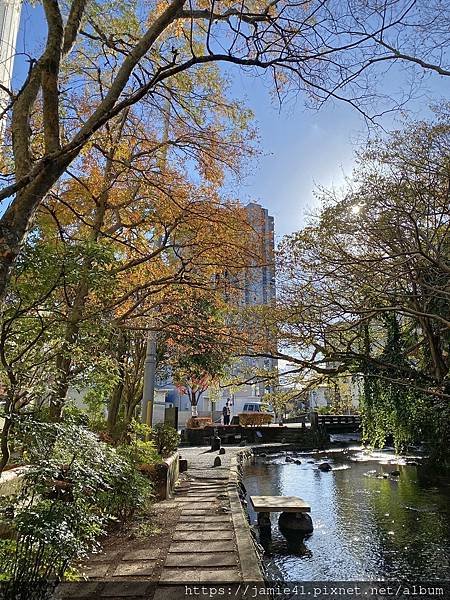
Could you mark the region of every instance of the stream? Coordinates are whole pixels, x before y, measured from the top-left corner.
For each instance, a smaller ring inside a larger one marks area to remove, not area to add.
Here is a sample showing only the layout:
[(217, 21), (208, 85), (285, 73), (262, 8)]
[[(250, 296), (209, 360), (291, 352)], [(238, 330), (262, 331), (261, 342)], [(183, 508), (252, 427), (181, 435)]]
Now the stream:
[[(244, 468), (244, 482), (248, 495), (275, 495), (298, 496), (310, 504), (314, 530), (311, 536), (295, 546), (289, 545), (278, 529), (278, 514), (272, 513), (272, 541), (265, 544), (264, 564), (269, 580), (299, 581), (388, 580), (442, 580), (450, 578), (450, 525), (449, 480), (434, 479), (421, 465), (419, 456), (397, 456), (389, 449), (371, 453), (359, 445), (314, 452), (284, 452), (256, 458)], [(330, 472), (319, 471), (318, 464), (328, 462), (333, 467)], [(257, 521), (249, 500), (247, 508), (253, 525)], [(392, 475), (392, 471), (399, 471), (399, 475)]]

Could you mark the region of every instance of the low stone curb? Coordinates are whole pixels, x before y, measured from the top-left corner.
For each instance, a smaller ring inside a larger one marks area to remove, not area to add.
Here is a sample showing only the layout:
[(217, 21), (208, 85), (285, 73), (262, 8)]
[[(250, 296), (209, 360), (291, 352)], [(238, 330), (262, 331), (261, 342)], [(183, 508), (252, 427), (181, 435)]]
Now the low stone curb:
[[(228, 491), (232, 518), (235, 534), (237, 550), (241, 569), (241, 575), (244, 582), (250, 581), (255, 582), (264, 582), (264, 577), (260, 565), (260, 561), (246, 516), (238, 492), (238, 486), (240, 479), (238, 457), (232, 457), (230, 465)], [(249, 458), (252, 454), (251, 450), (245, 449), (240, 452), (238, 456), (241, 459)]]

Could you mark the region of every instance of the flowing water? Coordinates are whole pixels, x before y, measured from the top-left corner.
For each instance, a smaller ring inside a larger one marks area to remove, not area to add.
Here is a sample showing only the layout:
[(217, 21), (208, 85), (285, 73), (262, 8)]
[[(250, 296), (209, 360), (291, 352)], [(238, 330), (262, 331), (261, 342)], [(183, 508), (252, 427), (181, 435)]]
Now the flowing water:
[[(272, 514), (272, 541), (264, 544), (266, 551), (264, 560), (268, 576), (273, 580), (298, 581), (363, 580), (385, 579), (394, 580), (441, 580), (450, 578), (450, 525), (449, 482), (435, 479), (429, 476), (417, 457), (397, 457), (389, 451), (368, 453), (359, 446), (311, 453), (301, 452), (256, 457), (253, 463), (246, 466), (244, 473), (244, 483), (249, 495), (288, 495), (299, 496), (310, 504), (315, 532), (301, 544), (289, 545), (278, 529), (277, 514)], [(329, 462), (334, 470), (322, 473), (317, 467), (321, 462)], [(249, 501), (248, 508), (252, 524), (257, 520)], [(300, 461), (301, 465), (286, 461), (286, 456)], [(401, 471), (399, 476), (388, 475), (394, 470)]]

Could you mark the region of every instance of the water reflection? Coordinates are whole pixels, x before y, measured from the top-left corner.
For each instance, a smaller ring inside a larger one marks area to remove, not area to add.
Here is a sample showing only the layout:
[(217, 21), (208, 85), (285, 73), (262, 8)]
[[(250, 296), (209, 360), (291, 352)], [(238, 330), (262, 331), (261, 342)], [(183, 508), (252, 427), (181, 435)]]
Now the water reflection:
[[(295, 580), (446, 579), (450, 576), (450, 514), (448, 502), (448, 486), (421, 479), (417, 457), (397, 457), (389, 452), (370, 454), (358, 447), (319, 452), (290, 454), (302, 463), (285, 462), (285, 454), (258, 459), (245, 470), (244, 482), (250, 495), (298, 495), (310, 504), (315, 529), (313, 535), (302, 543), (289, 545), (279, 531), (277, 524), (278, 514), (272, 514), (272, 539), (265, 542), (267, 570), (273, 579)], [(317, 465), (327, 461), (334, 469), (330, 472), (321, 472)], [(249, 503), (249, 510), (253, 524), (256, 519)]]

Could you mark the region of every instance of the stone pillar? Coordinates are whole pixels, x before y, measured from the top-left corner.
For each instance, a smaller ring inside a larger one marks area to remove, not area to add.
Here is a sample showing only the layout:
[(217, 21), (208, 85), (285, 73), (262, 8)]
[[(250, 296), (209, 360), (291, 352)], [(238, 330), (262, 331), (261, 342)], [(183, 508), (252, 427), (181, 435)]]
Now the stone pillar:
[(258, 527), (260, 532), (260, 536), (266, 538), (271, 538), (271, 524), (270, 513), (262, 512), (257, 512), (257, 519)]

